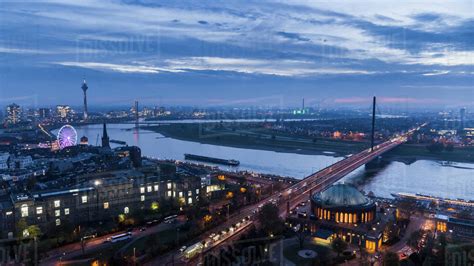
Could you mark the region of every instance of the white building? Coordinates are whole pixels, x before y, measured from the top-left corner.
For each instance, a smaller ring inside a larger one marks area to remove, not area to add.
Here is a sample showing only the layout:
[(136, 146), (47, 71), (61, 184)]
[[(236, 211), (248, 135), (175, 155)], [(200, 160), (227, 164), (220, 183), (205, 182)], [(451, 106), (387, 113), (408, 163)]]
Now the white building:
[(31, 156), (20, 156), (16, 157), (11, 157), (9, 163), (10, 169), (24, 169), (32, 165), (33, 163)]
[(10, 154), (8, 153), (0, 153), (0, 169), (8, 169), (8, 161), (10, 157)]

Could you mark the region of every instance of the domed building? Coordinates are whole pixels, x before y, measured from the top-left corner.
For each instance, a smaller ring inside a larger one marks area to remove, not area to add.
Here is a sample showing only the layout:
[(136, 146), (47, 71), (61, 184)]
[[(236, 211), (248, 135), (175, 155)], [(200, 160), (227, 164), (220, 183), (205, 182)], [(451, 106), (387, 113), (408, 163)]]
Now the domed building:
[[(310, 195), (310, 206), (300, 205), (296, 216), (290, 217), (289, 221), (291, 226), (298, 224), (303, 225), (310, 230), (314, 241), (324, 244), (329, 244), (333, 239), (337, 237), (355, 245), (363, 247), (369, 252), (375, 252), (381, 247), (384, 236), (384, 230), (389, 223), (393, 223), (394, 216), (385, 210), (378, 210), (376, 203), (353, 186), (346, 184), (335, 184), (323, 191)], [(312, 215), (306, 215), (307, 211)], [(383, 213), (378, 213), (378, 211), (383, 211)]]
[(88, 145), (88, 138), (85, 136), (84, 136), (80, 138), (80, 145)]
[(376, 206), (374, 202), (364, 195), (353, 186), (345, 184), (337, 184), (330, 187), (326, 190), (311, 196), (311, 205), (314, 216), (322, 220), (332, 221), (338, 223), (346, 223), (355, 224), (372, 222), (376, 216)]

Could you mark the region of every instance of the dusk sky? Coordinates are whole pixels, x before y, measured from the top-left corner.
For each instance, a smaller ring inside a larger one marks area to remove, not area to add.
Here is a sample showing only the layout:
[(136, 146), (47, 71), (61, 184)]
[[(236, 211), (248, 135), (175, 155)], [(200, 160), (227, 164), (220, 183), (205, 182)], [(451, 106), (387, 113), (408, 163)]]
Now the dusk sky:
[(82, 100), (81, 82), (84, 76), (88, 81), (90, 106), (129, 105), (136, 99), (146, 105), (226, 106), (248, 105), (297, 106), (303, 97), (310, 106), (315, 104), (331, 106), (354, 105), (369, 105), (371, 95), (377, 95), (382, 103), (389, 105), (424, 106), (470, 106), (474, 104), (474, 1), (404, 1), (402, 6), (399, 1), (310, 1), (298, 0), (276, 1), (165, 1), (54, 0), (50, 1), (0, 1), (0, 107), (15, 101), (19, 104), (40, 106), (62, 104), (79, 105)]

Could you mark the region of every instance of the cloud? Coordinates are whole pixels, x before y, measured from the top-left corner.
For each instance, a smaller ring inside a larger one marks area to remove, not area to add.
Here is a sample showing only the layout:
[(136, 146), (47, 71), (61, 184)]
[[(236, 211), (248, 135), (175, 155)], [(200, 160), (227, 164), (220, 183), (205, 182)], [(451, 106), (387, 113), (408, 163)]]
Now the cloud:
[(112, 71), (124, 73), (132, 73), (153, 74), (157, 74), (163, 72), (171, 72), (178, 73), (183, 71), (175, 69), (166, 69), (157, 67), (140, 65), (134, 65), (112, 64), (108, 63), (88, 62), (56, 62), (56, 64), (66, 66), (85, 68), (104, 71)]
[(445, 75), (450, 73), (450, 71), (433, 71), (435, 72), (431, 72), (422, 74), (424, 76), (430, 76)]
[[(231, 1), (162, 1), (158, 4), (152, 1), (98, 0), (50, 0), (46, 1), (10, 1), (0, 5), (0, 13), (4, 26), (0, 35), (0, 53), (6, 60), (0, 60), (0, 67), (5, 69), (25, 67), (31, 72), (23, 72), (31, 78), (40, 70), (48, 71), (68, 70), (73, 67), (105, 72), (96, 75), (115, 76), (133, 73), (163, 77), (187, 78), (201, 81), (218, 77), (231, 82), (253, 76), (250, 80), (278, 78), (309, 84), (313, 80), (321, 81), (324, 87), (332, 87), (333, 83), (364, 84), (350, 90), (356, 95), (373, 87), (384, 87), (390, 82), (395, 87), (401, 81), (422, 86), (472, 84), (474, 49), (474, 16), (469, 1), (447, 2), (443, 0), (432, 0), (429, 5), (420, 1), (408, 2), (401, 5), (395, 0), (382, 1), (370, 0), (362, 2), (339, 0), (325, 2), (305, 0), (250, 0), (244, 4)], [(433, 77), (442, 75), (442, 79)]]
[(355, 69), (333, 68), (318, 67), (310, 62), (294, 60), (269, 60), (257, 59), (235, 58), (207, 57), (183, 57), (185, 58), (170, 59), (158, 62), (159, 66), (151, 65), (148, 62), (147, 65), (134, 64), (118, 64), (95, 62), (54, 62), (59, 65), (85, 68), (103, 71), (112, 71), (124, 73), (140, 73), (145, 74), (174, 73), (178, 73), (194, 71), (222, 71), (262, 75), (271, 75), (291, 77), (318, 75), (362, 75), (375, 74), (375, 72)]
[(276, 34), (285, 38), (288, 39), (300, 41), (305, 41), (305, 42), (310, 40), (309, 38), (305, 38), (300, 36), (300, 35), (295, 33), (281, 32), (277, 32)]
[(0, 53), (17, 54), (55, 54), (58, 52), (54, 51), (50, 51), (34, 49), (16, 48), (4, 47), (0, 47)]

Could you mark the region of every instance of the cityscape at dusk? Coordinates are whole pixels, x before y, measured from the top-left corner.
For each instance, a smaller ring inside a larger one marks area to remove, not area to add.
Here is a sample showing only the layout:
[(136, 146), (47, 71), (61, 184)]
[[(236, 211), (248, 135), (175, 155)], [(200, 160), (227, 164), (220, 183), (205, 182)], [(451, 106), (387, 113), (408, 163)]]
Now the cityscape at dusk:
[(260, 1), (47, 0), (41, 1), (0, 1), (0, 265), (287, 265), (378, 265), (383, 266), (474, 265), (474, 3), (470, 1), (342, 1), (268, 0)]

